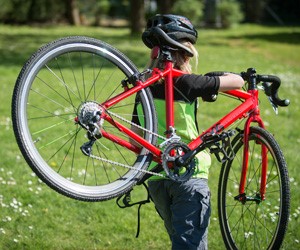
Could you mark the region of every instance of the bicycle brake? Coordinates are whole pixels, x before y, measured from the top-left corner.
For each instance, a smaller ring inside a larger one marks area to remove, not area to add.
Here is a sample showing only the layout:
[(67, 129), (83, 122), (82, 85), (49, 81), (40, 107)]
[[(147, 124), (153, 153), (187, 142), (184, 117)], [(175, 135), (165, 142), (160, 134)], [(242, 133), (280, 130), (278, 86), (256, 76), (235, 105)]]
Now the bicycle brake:
[(274, 101), (271, 95), (271, 83), (267, 82), (263, 82), (262, 85), (263, 86), (258, 86), (258, 89), (262, 89), (265, 93), (268, 98), (269, 101), (276, 115), (278, 115), (278, 106)]

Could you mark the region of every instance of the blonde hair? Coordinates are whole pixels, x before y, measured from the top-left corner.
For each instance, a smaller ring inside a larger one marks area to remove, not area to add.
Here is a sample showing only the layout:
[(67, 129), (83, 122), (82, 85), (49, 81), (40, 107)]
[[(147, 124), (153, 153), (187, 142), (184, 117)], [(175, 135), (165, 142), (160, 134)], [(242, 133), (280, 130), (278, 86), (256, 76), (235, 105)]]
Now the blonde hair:
[[(174, 68), (178, 69), (189, 74), (191, 74), (193, 70), (192, 71), (192, 66), (190, 62), (191, 57), (189, 57), (183, 52), (179, 50), (172, 52), (172, 56), (174, 61)], [(194, 64), (195, 68), (197, 68), (198, 62), (198, 53), (194, 46), (191, 42), (186, 41), (180, 42), (189, 49), (190, 49), (193, 54), (192, 60), (195, 61)], [(151, 59), (148, 65), (150, 65), (147, 67), (151, 69), (155, 68), (159, 68), (162, 69), (163, 65), (163, 63), (158, 59)]]

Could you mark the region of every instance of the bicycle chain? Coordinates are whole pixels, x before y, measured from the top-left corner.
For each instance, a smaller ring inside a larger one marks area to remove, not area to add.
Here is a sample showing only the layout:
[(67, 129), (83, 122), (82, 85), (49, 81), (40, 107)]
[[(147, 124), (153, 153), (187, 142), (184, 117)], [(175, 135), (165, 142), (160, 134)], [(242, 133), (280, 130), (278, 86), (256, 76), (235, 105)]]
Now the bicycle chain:
[(114, 116), (125, 122), (142, 130), (150, 134), (152, 134), (163, 140), (167, 140), (168, 139), (155, 133), (149, 130), (145, 129), (145, 128), (130, 121), (108, 110), (105, 111), (110, 115)]
[(127, 165), (117, 162), (112, 161), (107, 159), (102, 158), (95, 155), (90, 154), (90, 156), (88, 157), (90, 157), (97, 160), (111, 164), (118, 166), (119, 166), (133, 170), (138, 170), (136, 171), (142, 172), (146, 174), (156, 175), (157, 176), (161, 177), (165, 177), (165, 175), (142, 169), (140, 169)]
[[(142, 169), (140, 169), (127, 165), (117, 162), (113, 161), (91, 154), (90, 153), (89, 157), (104, 162), (114, 165), (122, 167), (133, 170), (136, 170), (143, 173), (148, 174), (155, 175), (161, 177), (165, 177), (165, 175)], [(166, 140), (166, 138), (157, 134), (138, 125), (116, 114), (110, 111), (106, 110), (106, 111), (109, 115), (114, 116), (125, 122), (142, 130), (150, 134), (152, 134), (156, 136), (161, 139)]]

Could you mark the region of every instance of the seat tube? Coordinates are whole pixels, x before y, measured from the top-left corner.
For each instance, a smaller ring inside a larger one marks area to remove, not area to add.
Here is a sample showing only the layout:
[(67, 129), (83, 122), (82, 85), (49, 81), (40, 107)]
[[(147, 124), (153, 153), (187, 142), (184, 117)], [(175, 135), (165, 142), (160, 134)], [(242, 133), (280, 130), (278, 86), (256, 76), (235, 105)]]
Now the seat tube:
[[(166, 61), (166, 69), (169, 69), (169, 72), (165, 78), (165, 89), (166, 113), (166, 131), (170, 131), (170, 127), (174, 128), (174, 97), (173, 80), (173, 76), (172, 71), (173, 65), (171, 61)], [(170, 134), (171, 133), (167, 133), (167, 138), (169, 138)]]

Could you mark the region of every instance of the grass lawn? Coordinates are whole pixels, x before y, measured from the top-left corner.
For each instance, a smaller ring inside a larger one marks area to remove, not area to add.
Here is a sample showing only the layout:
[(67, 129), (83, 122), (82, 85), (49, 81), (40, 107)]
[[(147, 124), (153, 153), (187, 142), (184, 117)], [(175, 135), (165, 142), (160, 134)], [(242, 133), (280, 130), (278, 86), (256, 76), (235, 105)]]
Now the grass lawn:
[[(11, 97), (15, 81), (22, 66), (29, 56), (42, 45), (60, 37), (74, 35), (91, 36), (109, 43), (124, 53), (142, 70), (148, 59), (149, 50), (145, 47), (139, 37), (129, 37), (129, 29), (117, 29), (86, 27), (48, 27), (6, 26), (0, 25), (0, 82), (1, 86), (0, 97), (0, 140), (1, 144), (0, 155), (0, 249), (165, 249), (170, 248), (170, 243), (162, 222), (156, 213), (152, 203), (142, 207), (141, 214), (141, 230), (139, 238), (135, 238), (137, 222), (137, 207), (120, 209), (115, 205), (115, 200), (95, 203), (87, 203), (73, 200), (58, 194), (39, 181), (25, 162), (16, 144), (12, 129), (11, 116)], [(265, 97), (261, 94), (261, 112), (267, 127), (275, 136), (282, 148), (289, 168), (291, 191), (291, 215), (283, 249), (299, 249), (300, 245), (299, 225), (300, 221), (300, 179), (297, 168), (300, 158), (298, 151), (300, 144), (299, 106), (300, 76), (300, 27), (286, 27), (243, 25), (227, 31), (211, 30), (199, 30), (199, 40), (197, 46), (200, 55), (197, 73), (219, 70), (238, 72), (244, 71), (249, 67), (255, 67), (260, 74), (273, 74), (281, 77), (282, 85), (279, 96), (291, 99), (291, 106), (280, 109), (277, 117)], [(217, 214), (217, 187), (220, 165), (214, 157), (211, 170), (210, 185), (212, 192), (213, 213), (211, 217), (209, 240), (209, 249), (225, 249), (219, 229)], [(222, 96), (215, 104), (200, 104), (199, 126), (203, 129), (215, 121), (219, 111), (225, 109)], [(145, 196), (143, 189), (138, 187), (135, 194), (139, 198)]]

